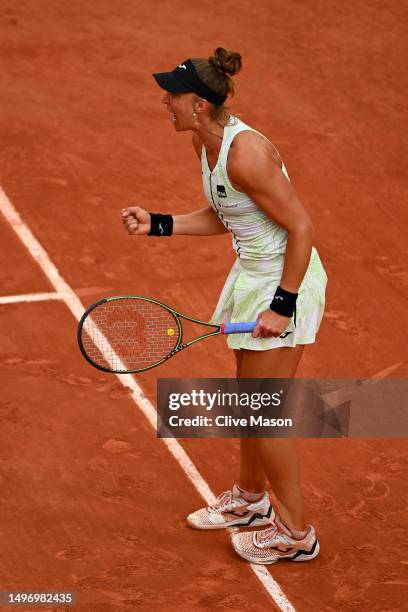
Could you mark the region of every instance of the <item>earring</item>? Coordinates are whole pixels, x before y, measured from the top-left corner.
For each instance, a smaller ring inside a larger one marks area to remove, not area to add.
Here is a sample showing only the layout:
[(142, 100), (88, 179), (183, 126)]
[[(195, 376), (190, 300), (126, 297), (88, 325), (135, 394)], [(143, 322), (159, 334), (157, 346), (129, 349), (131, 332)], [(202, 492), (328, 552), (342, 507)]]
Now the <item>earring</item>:
[(194, 118), (198, 115), (194, 112), (193, 111), (192, 115)]

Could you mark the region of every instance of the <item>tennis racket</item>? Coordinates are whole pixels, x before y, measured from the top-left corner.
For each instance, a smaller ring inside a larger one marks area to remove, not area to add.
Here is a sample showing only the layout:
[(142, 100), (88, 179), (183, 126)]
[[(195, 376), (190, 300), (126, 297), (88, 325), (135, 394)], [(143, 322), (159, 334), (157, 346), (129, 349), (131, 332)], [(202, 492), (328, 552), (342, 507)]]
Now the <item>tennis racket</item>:
[[(77, 335), (80, 350), (87, 361), (95, 367), (106, 372), (119, 373), (133, 373), (145, 371), (161, 364), (185, 348), (203, 339), (220, 334), (251, 333), (255, 327), (257, 322), (243, 323), (225, 323), (218, 325), (209, 323), (184, 315), (153, 299), (137, 296), (122, 296), (102, 299), (89, 307), (83, 315), (79, 323)], [(183, 342), (183, 334), (182, 319), (205, 326), (209, 331), (187, 342)]]

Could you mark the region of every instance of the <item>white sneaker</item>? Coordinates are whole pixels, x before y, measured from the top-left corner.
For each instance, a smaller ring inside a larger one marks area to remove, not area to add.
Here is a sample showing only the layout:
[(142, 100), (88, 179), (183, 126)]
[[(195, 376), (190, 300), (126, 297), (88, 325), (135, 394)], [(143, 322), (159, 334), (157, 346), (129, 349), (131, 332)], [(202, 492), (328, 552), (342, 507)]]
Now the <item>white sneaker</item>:
[(318, 556), (320, 548), (313, 526), (309, 525), (305, 537), (301, 539), (295, 539), (289, 529), (276, 517), (271, 526), (265, 530), (237, 533), (232, 538), (233, 546), (238, 555), (251, 562), (257, 564), (271, 564), (281, 560), (288, 560), (298, 562), (308, 561), (313, 559)]
[(267, 493), (258, 501), (254, 502), (249, 502), (243, 498), (237, 485), (234, 485), (232, 490), (222, 493), (217, 499), (215, 504), (194, 512), (187, 517), (187, 522), (190, 527), (203, 530), (212, 529), (218, 529), (230, 527), (239, 527), (243, 526), (248, 527), (266, 525), (270, 525), (274, 518), (274, 512)]

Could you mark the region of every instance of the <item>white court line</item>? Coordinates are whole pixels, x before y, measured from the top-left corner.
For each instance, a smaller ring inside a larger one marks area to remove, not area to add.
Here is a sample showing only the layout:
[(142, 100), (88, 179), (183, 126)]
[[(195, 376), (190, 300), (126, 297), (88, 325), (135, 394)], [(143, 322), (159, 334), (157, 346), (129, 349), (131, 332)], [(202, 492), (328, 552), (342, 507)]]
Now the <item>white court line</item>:
[(0, 304), (6, 304), (24, 302), (32, 302), (54, 300), (63, 300), (63, 296), (61, 294), (54, 292), (47, 293), (42, 293), (22, 294), (16, 295), (0, 296)]
[[(78, 322), (85, 309), (75, 293), (62, 277), (44, 249), (21, 218), (19, 214), (10, 201), (2, 188), (0, 186), (0, 210), (42, 270), (62, 300), (67, 306)], [(177, 440), (172, 438), (162, 438), (162, 440), (196, 489), (208, 505), (214, 504), (216, 497), (189, 457)], [(273, 600), (281, 612), (295, 612), (295, 608), (286, 597), (279, 585), (264, 566), (249, 564), (256, 576)], [(130, 389), (132, 398), (150, 423), (154, 431), (156, 431), (156, 410), (149, 400), (148, 400), (132, 375), (122, 375), (116, 374), (122, 384)]]
[[(322, 396), (327, 404), (329, 404), (333, 409), (352, 399), (353, 395), (359, 389), (359, 384), (356, 380), (354, 383), (350, 380), (347, 385), (333, 391), (322, 394)], [(396, 362), (396, 363), (372, 375), (368, 378), (362, 381), (362, 385), (366, 385), (372, 383), (375, 381), (380, 381), (386, 378), (404, 364), (404, 362)]]
[(369, 380), (382, 380), (386, 378), (395, 371), (403, 365), (404, 365), (404, 362), (398, 362), (378, 372), (371, 376)]

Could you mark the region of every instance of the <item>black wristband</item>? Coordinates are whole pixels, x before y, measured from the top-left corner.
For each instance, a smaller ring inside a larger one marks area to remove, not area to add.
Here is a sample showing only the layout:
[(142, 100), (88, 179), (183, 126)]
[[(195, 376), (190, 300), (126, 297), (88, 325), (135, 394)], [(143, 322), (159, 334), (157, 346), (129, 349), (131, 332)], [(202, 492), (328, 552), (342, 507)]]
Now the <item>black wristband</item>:
[(296, 310), (296, 301), (299, 293), (292, 293), (285, 290), (278, 286), (275, 292), (274, 298), (270, 305), (270, 308), (277, 313), (287, 317), (292, 317)]
[(151, 229), (148, 235), (151, 236), (171, 236), (173, 231), (173, 219), (172, 215), (167, 215), (152, 213), (150, 213), (151, 223)]

